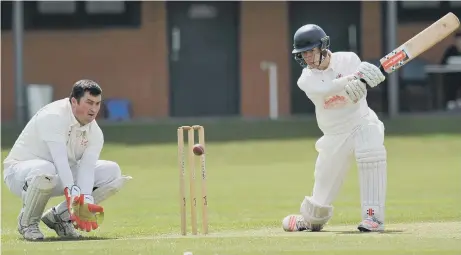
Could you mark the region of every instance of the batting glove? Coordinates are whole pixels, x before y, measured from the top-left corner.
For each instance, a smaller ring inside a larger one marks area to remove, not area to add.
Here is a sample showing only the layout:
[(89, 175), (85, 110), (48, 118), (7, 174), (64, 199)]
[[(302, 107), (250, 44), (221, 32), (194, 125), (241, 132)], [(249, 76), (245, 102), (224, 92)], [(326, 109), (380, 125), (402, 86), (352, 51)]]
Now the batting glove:
[(365, 96), (367, 91), (366, 86), (367, 85), (360, 80), (356, 79), (353, 80), (348, 82), (345, 86), (345, 91), (350, 100), (354, 103), (356, 103)]
[(361, 62), (354, 76), (370, 86), (370, 87), (374, 87), (376, 86), (385, 80), (385, 77), (378, 67), (370, 63), (366, 62)]

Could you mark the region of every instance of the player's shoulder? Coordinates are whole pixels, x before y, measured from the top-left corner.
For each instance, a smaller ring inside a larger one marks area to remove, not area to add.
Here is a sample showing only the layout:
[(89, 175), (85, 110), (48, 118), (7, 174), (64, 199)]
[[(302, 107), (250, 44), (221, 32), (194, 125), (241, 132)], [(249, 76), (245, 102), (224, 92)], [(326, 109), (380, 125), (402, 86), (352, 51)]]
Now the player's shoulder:
[(360, 59), (358, 55), (354, 52), (346, 51), (340, 51), (332, 53), (332, 56), (335, 60), (343, 62), (348, 62), (358, 60), (360, 61)]
[(40, 113), (45, 114), (64, 114), (67, 109), (68, 100), (66, 99), (61, 99), (52, 102), (46, 105), (39, 110)]
[(103, 136), (103, 132), (101, 128), (97, 122), (98, 121), (94, 120), (89, 124), (89, 129), (90, 135), (94, 136), (95, 137), (99, 137), (103, 139), (104, 135)]
[(98, 121), (94, 120), (91, 122), (89, 127), (91, 132), (100, 133), (102, 133), (102, 129), (101, 128), (97, 122)]
[(301, 73), (298, 79), (298, 83), (301, 80), (308, 79), (313, 76), (313, 73), (311, 69), (307, 68), (303, 68)]
[(46, 105), (37, 111), (36, 115), (34, 117), (41, 119), (57, 118), (58, 119), (62, 121), (67, 121), (70, 119), (66, 117), (68, 117), (70, 112), (71, 112), (69, 102), (67, 98), (63, 99), (57, 100)]
[(311, 70), (307, 68), (303, 68), (302, 72), (299, 77), (297, 81), (297, 85), (302, 89), (303, 89), (304, 85), (308, 83), (312, 76), (312, 72)]
[(356, 53), (347, 51), (339, 51), (341, 52), (336, 52), (332, 54), (332, 57), (331, 64), (335, 70), (341, 73), (345, 74), (347, 73), (354, 72), (359, 65), (360, 65), (361, 61), (359, 57)]

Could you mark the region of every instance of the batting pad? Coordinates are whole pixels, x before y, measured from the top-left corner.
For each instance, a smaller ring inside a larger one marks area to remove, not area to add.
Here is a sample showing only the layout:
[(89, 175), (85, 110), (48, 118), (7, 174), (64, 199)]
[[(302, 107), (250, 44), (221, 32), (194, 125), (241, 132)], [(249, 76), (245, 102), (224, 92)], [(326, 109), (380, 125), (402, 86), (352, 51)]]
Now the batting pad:
[(319, 226), (317, 230), (320, 230), (324, 224), (326, 224), (333, 214), (333, 208), (334, 207), (330, 206), (321, 205), (312, 200), (310, 196), (306, 196), (303, 201), (301, 205), (300, 212), (306, 222), (310, 224), (313, 228), (315, 225)]
[(50, 198), (51, 198), (52, 192), (57, 183), (55, 176), (49, 175), (39, 175), (33, 177), (27, 187), (27, 191), (23, 191), (23, 214), (20, 223), (23, 226), (28, 226), (34, 223), (39, 222), (46, 205)]
[(133, 178), (130, 176), (121, 176), (120, 178), (116, 179), (113, 181), (96, 189), (92, 192), (92, 195), (94, 199), (94, 203), (96, 204), (100, 204), (100, 203), (118, 192), (128, 180), (130, 180)]
[(387, 170), (386, 151), (384, 147), (373, 151), (356, 152), (360, 183), (361, 202), (362, 212), (362, 219), (369, 217), (375, 217), (382, 222), (384, 222), (384, 211), (386, 195), (387, 177)]

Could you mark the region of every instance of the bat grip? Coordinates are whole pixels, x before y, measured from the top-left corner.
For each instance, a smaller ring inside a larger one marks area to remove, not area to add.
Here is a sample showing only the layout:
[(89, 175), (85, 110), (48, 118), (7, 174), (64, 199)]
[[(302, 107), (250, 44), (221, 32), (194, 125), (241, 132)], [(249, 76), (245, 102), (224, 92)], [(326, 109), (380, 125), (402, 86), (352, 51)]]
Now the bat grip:
[(362, 78), (361, 77), (360, 81), (369, 86), (367, 82)]

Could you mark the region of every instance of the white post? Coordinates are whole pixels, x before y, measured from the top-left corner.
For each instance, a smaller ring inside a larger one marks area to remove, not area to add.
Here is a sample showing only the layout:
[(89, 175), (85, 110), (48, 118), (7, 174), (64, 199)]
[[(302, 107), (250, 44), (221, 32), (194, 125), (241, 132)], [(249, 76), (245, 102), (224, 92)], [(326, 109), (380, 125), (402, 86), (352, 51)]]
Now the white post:
[(264, 61), (262, 62), (261, 62), (260, 66), (262, 70), (268, 70), (269, 72), (269, 99), (270, 119), (273, 120), (277, 120), (279, 115), (278, 108), (278, 85), (277, 68), (277, 64), (273, 62), (270, 62)]
[[(387, 46), (386, 48), (387, 52), (391, 52), (393, 50), (397, 47), (397, 30), (398, 26), (397, 9), (397, 1), (387, 1), (387, 18), (386, 16), (387, 24)], [(389, 117), (392, 118), (398, 116), (399, 112), (399, 87), (398, 70), (388, 75), (387, 79), (388, 81), (388, 109)]]
[(15, 67), (15, 87), (16, 119), (18, 126), (24, 126), (26, 122), (26, 111), (25, 90), (23, 82), (23, 36), (24, 32), (23, 15), (23, 1), (13, 1), (13, 23), (14, 45)]

